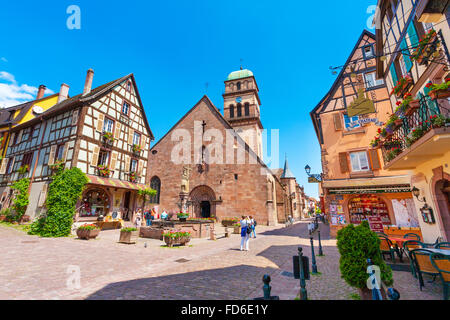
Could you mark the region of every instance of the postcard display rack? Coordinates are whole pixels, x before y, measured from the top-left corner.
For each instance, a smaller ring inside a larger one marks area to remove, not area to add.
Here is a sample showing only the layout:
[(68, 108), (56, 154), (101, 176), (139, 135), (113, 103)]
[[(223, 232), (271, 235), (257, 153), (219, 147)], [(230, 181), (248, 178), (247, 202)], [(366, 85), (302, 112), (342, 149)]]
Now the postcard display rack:
[(359, 195), (349, 201), (349, 212), (351, 223), (355, 224), (359, 224), (370, 216), (376, 216), (380, 217), (384, 225), (390, 225), (391, 223), (389, 216), (387, 205), (386, 206), (385, 202), (378, 197), (373, 195)]

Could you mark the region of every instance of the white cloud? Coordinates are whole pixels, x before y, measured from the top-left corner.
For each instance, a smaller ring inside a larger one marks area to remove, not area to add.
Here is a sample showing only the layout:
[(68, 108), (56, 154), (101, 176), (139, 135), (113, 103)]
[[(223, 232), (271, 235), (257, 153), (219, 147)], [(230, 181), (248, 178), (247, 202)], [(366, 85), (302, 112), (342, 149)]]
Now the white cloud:
[[(38, 89), (37, 87), (32, 86), (25, 84), (19, 84), (13, 75), (5, 71), (0, 71), (0, 108), (4, 108), (20, 104), (35, 99)], [(45, 94), (53, 94), (54, 92), (47, 88)]]

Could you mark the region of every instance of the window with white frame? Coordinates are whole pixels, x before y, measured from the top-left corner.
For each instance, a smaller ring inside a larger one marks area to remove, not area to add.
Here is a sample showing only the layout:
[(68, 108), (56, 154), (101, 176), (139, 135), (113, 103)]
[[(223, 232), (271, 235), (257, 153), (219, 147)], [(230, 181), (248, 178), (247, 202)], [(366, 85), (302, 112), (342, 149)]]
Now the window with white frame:
[(104, 123), (103, 131), (106, 132), (112, 133), (113, 132), (114, 122), (114, 121), (108, 118), (105, 118)]
[(109, 152), (103, 151), (102, 150), (99, 154), (98, 162), (98, 166), (102, 165), (107, 167), (109, 164)]
[(356, 128), (360, 128), (361, 126), (362, 125), (358, 122), (359, 118), (358, 116), (348, 117), (348, 115), (346, 114), (344, 114), (344, 122), (345, 128), (348, 132), (349, 131)]
[(404, 58), (404, 57), (405, 56), (401, 55), (398, 61), (399, 61), (399, 65), (403, 76), (407, 75), (408, 71), (407, 70), (406, 64)]
[(352, 170), (354, 172), (358, 172), (369, 171), (369, 163), (368, 159), (367, 152), (363, 151), (359, 152), (354, 152), (350, 153), (350, 157)]
[(130, 114), (129, 113), (129, 105), (128, 103), (124, 101), (122, 109), (122, 113), (126, 115)]
[(131, 159), (130, 166), (130, 172), (137, 172), (138, 161), (135, 159)]
[(368, 89), (369, 88), (380, 86), (384, 84), (384, 83), (383, 79), (376, 79), (376, 73), (374, 72), (370, 73), (368, 73), (364, 75), (365, 77), (366, 88)]
[(140, 145), (140, 141), (141, 135), (139, 133), (135, 132), (134, 131), (133, 140), (133, 144), (136, 145)]

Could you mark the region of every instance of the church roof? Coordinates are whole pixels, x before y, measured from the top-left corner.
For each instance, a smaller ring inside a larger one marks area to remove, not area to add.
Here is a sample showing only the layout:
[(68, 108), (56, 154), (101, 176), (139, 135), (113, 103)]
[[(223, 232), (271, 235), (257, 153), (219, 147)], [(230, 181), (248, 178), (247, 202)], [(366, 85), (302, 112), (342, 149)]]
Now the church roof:
[(253, 72), (247, 69), (243, 69), (245, 70), (240, 70), (232, 72), (228, 75), (227, 80), (228, 81), (233, 80), (250, 77), (253, 76)]
[(287, 178), (285, 179), (294, 178), (296, 177), (294, 175), (289, 168), (287, 157), (286, 156), (285, 163), (283, 173), (281, 177), (282, 178)]

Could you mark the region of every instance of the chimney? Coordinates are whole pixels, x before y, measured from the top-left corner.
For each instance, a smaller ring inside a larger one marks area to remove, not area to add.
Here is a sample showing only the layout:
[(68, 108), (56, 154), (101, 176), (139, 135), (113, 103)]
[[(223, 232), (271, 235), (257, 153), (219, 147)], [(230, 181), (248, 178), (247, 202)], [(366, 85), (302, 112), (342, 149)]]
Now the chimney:
[(60, 90), (57, 103), (59, 103), (67, 99), (68, 97), (69, 87), (68, 85), (63, 83), (60, 88)]
[(38, 91), (37, 95), (36, 100), (42, 99), (44, 97), (45, 89), (46, 91), (46, 86), (44, 85), (40, 85), (38, 89)]
[(82, 96), (84, 96), (90, 93), (92, 86), (92, 84), (94, 72), (92, 69), (89, 69), (87, 72), (87, 74), (86, 79)]

